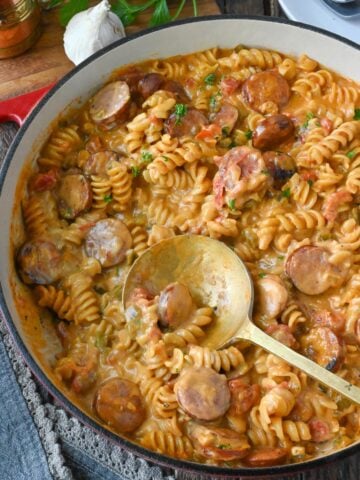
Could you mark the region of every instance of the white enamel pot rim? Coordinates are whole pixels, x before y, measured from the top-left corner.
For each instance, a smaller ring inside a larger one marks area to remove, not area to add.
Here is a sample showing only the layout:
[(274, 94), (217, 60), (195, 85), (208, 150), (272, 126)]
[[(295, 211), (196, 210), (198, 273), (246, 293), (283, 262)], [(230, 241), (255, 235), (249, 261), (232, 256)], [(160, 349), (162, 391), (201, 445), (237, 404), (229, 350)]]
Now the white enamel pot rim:
[[(216, 476), (243, 476), (260, 477), (292, 473), (319, 466), (358, 451), (358, 443), (329, 455), (299, 464), (260, 468), (224, 468), (175, 459), (148, 450), (110, 432), (84, 413), (69, 401), (49, 379), (38, 362), (31, 353), (31, 347), (21, 331), (21, 324), (12, 296), (10, 282), (10, 274), (13, 270), (13, 260), (10, 256), (10, 228), (13, 217), (14, 196), (17, 180), (24, 162), (24, 153), (30, 152), (35, 145), (41, 144), (38, 137), (68, 104), (83, 95), (87, 96), (106, 80), (111, 71), (121, 65), (142, 60), (154, 56), (161, 58), (182, 53), (187, 53), (217, 46), (233, 47), (239, 44), (277, 50), (281, 52), (294, 55), (305, 52), (330, 68), (360, 81), (360, 46), (336, 35), (313, 27), (286, 20), (266, 17), (230, 16), (212, 16), (175, 22), (167, 26), (150, 29), (123, 39), (95, 54), (65, 76), (36, 106), (20, 129), (5, 159), (0, 172), (0, 203), (1, 207), (0, 226), (1, 230), (0, 243), (1, 268), (0, 273), (0, 304), (9, 330), (15, 342), (32, 371), (52, 395), (62, 403), (64, 407), (83, 422), (108, 439), (146, 459), (169, 467)], [(305, 42), (299, 46), (300, 41)]]

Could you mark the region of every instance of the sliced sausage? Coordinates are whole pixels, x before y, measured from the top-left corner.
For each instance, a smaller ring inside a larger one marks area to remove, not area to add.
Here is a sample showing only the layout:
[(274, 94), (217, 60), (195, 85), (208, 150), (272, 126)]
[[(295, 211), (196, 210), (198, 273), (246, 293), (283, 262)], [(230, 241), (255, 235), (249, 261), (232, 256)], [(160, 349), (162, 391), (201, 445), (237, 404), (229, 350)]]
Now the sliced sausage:
[(290, 348), (294, 348), (297, 346), (297, 342), (293, 334), (292, 334), (288, 325), (280, 324), (273, 324), (275, 325), (271, 325), (266, 329), (266, 333), (270, 335), (277, 340)]
[(118, 160), (118, 156), (114, 152), (108, 151), (99, 151), (90, 155), (83, 168), (85, 175), (97, 175), (106, 177), (107, 173), (107, 167), (109, 163), (113, 161)]
[(283, 463), (286, 459), (288, 454), (288, 450), (284, 448), (262, 447), (254, 448), (249, 455), (244, 458), (244, 463), (252, 467), (262, 467), (279, 465)]
[(343, 352), (338, 338), (334, 332), (328, 327), (317, 327), (311, 329), (308, 333), (301, 338), (300, 342), (303, 354), (328, 370), (335, 371), (339, 368), (343, 356)]
[(288, 292), (280, 278), (275, 275), (266, 275), (265, 277), (258, 280), (257, 285), (257, 305), (258, 313), (269, 318), (275, 318), (285, 309), (288, 298)]
[(194, 303), (188, 287), (178, 282), (170, 284), (160, 293), (159, 304), (158, 308), (160, 317), (160, 324), (164, 327), (170, 327), (175, 328), (188, 320), (194, 308)]
[(293, 135), (295, 128), (294, 124), (288, 116), (281, 114), (276, 114), (268, 117), (258, 124), (252, 135), (252, 143), (254, 147), (263, 150), (268, 150), (277, 146), (287, 140)]
[(146, 411), (142, 399), (140, 391), (137, 385), (131, 381), (117, 377), (112, 378), (101, 385), (97, 391), (94, 402), (94, 407), (97, 414), (104, 422), (120, 433), (128, 433), (137, 429), (143, 422), (146, 416)]
[(138, 92), (138, 86), (140, 81), (145, 75), (145, 73), (137, 67), (130, 67), (129, 69), (117, 76), (117, 80), (123, 81), (127, 83), (130, 89), (131, 94), (134, 94)]
[(126, 225), (120, 220), (113, 218), (109, 218), (98, 221), (90, 230), (87, 235), (85, 243), (85, 249), (88, 256), (96, 258), (100, 262), (103, 267), (110, 267), (118, 264), (124, 260), (127, 252), (132, 244), (132, 237)]
[(263, 157), (267, 171), (273, 180), (274, 186), (275, 188), (279, 189), (293, 176), (296, 171), (296, 164), (293, 158), (289, 155), (285, 153), (273, 151), (264, 152)]
[(195, 447), (203, 456), (219, 461), (230, 461), (243, 458), (249, 451), (250, 447), (245, 435), (242, 435), (234, 431), (227, 428), (207, 427), (195, 424), (189, 427), (189, 435), (194, 441)]
[(226, 377), (217, 373), (212, 369), (204, 367), (190, 367), (183, 370), (175, 385), (174, 389), (178, 401), (184, 411), (194, 418), (206, 421), (214, 420), (224, 415), (230, 405), (230, 392), (227, 383)]
[(215, 115), (213, 119), (213, 123), (219, 126), (226, 134), (230, 133), (233, 129), (238, 119), (239, 114), (238, 109), (234, 106), (230, 104), (224, 104), (220, 109)]
[(319, 443), (330, 440), (334, 437), (331, 427), (328, 421), (318, 418), (312, 418), (309, 423), (309, 427), (312, 439), (314, 442)]
[(345, 320), (344, 316), (337, 312), (332, 311), (324, 309), (320, 310), (310, 310), (309, 315), (314, 327), (318, 326), (327, 327), (334, 331), (335, 333), (339, 333), (343, 331), (345, 327)]
[(259, 402), (261, 392), (259, 384), (250, 385), (246, 384), (241, 378), (233, 378), (228, 383), (231, 395), (231, 410), (232, 414), (237, 415), (241, 415), (247, 412), (255, 405)]
[(144, 99), (146, 99), (154, 93), (159, 90), (160, 90), (165, 81), (165, 79), (161, 74), (157, 73), (148, 73), (139, 81), (138, 86), (138, 90)]
[(57, 191), (57, 200), (59, 215), (66, 219), (73, 219), (82, 212), (90, 208), (92, 203), (92, 191), (90, 183), (83, 174), (68, 174), (61, 178)]
[(265, 71), (256, 73), (246, 80), (242, 89), (242, 93), (245, 100), (254, 110), (260, 111), (263, 104), (267, 102), (273, 102), (279, 107), (283, 107), (288, 103), (290, 96), (290, 89), (286, 80), (278, 73), (274, 71)]
[(313, 246), (304, 246), (295, 250), (288, 258), (285, 267), (286, 274), (288, 275), (295, 286), (302, 292), (308, 295), (317, 295), (322, 293), (331, 287), (341, 284), (345, 277), (346, 271), (342, 270), (342, 266), (335, 266), (329, 262), (330, 254), (327, 250), (321, 247)]
[(90, 101), (90, 107), (89, 111), (90, 115), (95, 122), (105, 124), (113, 121), (123, 112), (130, 102), (130, 90), (128, 84), (123, 81), (116, 81), (108, 84), (95, 94), (95, 95)]
[(233, 77), (229, 76), (222, 79), (220, 83), (220, 88), (222, 95), (227, 96), (228, 96), (234, 93), (238, 88), (241, 82)]
[(199, 132), (203, 126), (208, 124), (208, 120), (204, 114), (198, 110), (194, 109), (189, 109), (184, 116), (180, 118), (173, 112), (165, 122), (165, 131), (173, 137), (191, 136), (195, 136)]
[(301, 393), (296, 397), (295, 404), (291, 412), (291, 419), (295, 421), (299, 421), (308, 422), (314, 414), (314, 409), (311, 402), (311, 398), (312, 392), (307, 390), (299, 392)]
[(28, 284), (49, 284), (59, 280), (61, 273), (62, 254), (51, 241), (41, 240), (34, 240), (25, 243), (21, 248), (17, 256), (17, 260), (20, 271), (20, 274), (24, 282)]
[(67, 383), (69, 383), (73, 391), (78, 394), (87, 392), (94, 384), (96, 380), (96, 373), (98, 365), (98, 350), (93, 346), (86, 344), (79, 344), (75, 351), (70, 352), (70, 355), (61, 359), (56, 367), (56, 373)]
[(168, 91), (174, 94), (177, 100), (181, 102), (185, 102), (186, 103), (189, 99), (189, 98), (185, 90), (182, 85), (178, 82), (174, 80), (166, 80), (162, 87), (163, 90)]

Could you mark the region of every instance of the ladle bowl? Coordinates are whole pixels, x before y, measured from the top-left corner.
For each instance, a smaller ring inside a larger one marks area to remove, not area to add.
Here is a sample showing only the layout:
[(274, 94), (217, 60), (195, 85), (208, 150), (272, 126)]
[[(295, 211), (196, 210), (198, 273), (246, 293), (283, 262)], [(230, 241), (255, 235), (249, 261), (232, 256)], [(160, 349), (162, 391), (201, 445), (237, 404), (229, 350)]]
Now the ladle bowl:
[(242, 340), (248, 340), (273, 353), (317, 380), (360, 405), (360, 389), (286, 346), (264, 332), (251, 322), (251, 318), (254, 299), (254, 291), (252, 279), (243, 262), (225, 243), (208, 237), (197, 235), (180, 235), (162, 241), (151, 247), (135, 261), (127, 276), (123, 292), (123, 303), (125, 308), (132, 292), (136, 287), (143, 287), (156, 296), (170, 283), (179, 282), (186, 285), (197, 304), (209, 306), (214, 309), (216, 318), (207, 330), (199, 345), (213, 349), (222, 349)]

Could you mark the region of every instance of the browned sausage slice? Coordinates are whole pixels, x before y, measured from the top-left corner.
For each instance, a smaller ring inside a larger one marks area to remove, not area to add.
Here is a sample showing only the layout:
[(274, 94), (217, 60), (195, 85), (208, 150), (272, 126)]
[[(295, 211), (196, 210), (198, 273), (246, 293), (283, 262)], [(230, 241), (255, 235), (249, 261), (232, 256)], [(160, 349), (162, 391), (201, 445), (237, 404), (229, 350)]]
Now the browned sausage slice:
[(209, 427), (195, 424), (190, 426), (189, 431), (190, 436), (194, 441), (195, 447), (199, 452), (201, 454), (208, 458), (219, 461), (230, 461), (243, 458), (249, 451), (250, 447), (245, 436), (227, 428)]
[(152, 95), (156, 91), (160, 90), (166, 79), (161, 74), (155, 73), (148, 73), (139, 81), (138, 86), (138, 91), (143, 97), (145, 99)]
[(270, 335), (277, 340), (287, 346), (291, 348), (295, 348), (297, 344), (296, 340), (293, 334), (292, 334), (288, 325), (278, 324), (274, 324), (269, 326), (268, 326), (266, 330), (266, 333)]
[(250, 454), (243, 459), (244, 463), (250, 466), (255, 467), (260, 467), (273, 466), (281, 464), (285, 461), (288, 454), (288, 450), (284, 448), (262, 447), (254, 448)]
[(274, 182), (274, 187), (279, 189), (293, 176), (296, 171), (296, 164), (293, 158), (289, 155), (285, 153), (273, 151), (268, 151), (263, 153), (263, 159), (265, 163), (267, 172), (269, 173), (272, 178)]
[(224, 415), (230, 405), (230, 392), (227, 383), (226, 377), (217, 373), (213, 369), (202, 367), (188, 367), (190, 368), (184, 369), (176, 383), (174, 389), (179, 403), (186, 413), (192, 417), (201, 420), (207, 421), (214, 420)]
[(28, 284), (49, 284), (58, 280), (61, 275), (61, 263), (62, 257), (61, 253), (51, 241), (41, 240), (35, 240), (30, 242), (26, 242), (21, 248), (18, 254), (17, 259), (23, 281)]
[(317, 327), (310, 330), (310, 332), (303, 336), (300, 341), (303, 353), (308, 357), (326, 369), (331, 371), (335, 371), (338, 369), (342, 359), (343, 353), (339, 340), (335, 333), (329, 327)]
[(89, 113), (93, 120), (98, 123), (107, 123), (112, 121), (124, 111), (130, 100), (130, 90), (128, 84), (123, 81), (117, 81), (108, 84), (96, 93), (90, 102), (90, 106)]
[(288, 103), (290, 96), (290, 89), (287, 82), (279, 73), (272, 71), (265, 71), (263, 72), (255, 73), (243, 85), (242, 91), (245, 101), (255, 110), (260, 111), (263, 104), (267, 102), (273, 102), (279, 107), (283, 107)]
[(174, 94), (177, 100), (186, 103), (189, 99), (188, 95), (187, 95), (185, 90), (182, 85), (178, 82), (174, 80), (166, 80), (163, 86), (162, 87), (163, 90), (168, 91)]
[(312, 439), (314, 442), (319, 443), (330, 440), (335, 436), (328, 421), (315, 417), (309, 421), (309, 426)]
[(288, 258), (285, 267), (286, 274), (289, 276), (295, 286), (302, 292), (308, 295), (316, 295), (324, 292), (333, 285), (334, 278), (333, 266), (329, 262), (329, 252), (323, 248), (315, 246), (304, 246), (295, 250)]
[(102, 151), (91, 154), (85, 164), (83, 168), (85, 175), (94, 175), (107, 176), (107, 167), (109, 163), (113, 161), (118, 159), (118, 156), (114, 152), (108, 151)]
[(112, 378), (100, 386), (96, 394), (94, 406), (97, 414), (103, 421), (120, 433), (126, 433), (134, 431), (142, 424), (145, 419), (146, 413), (141, 397), (140, 391), (137, 385), (129, 380), (118, 378)]
[(169, 118), (165, 121), (165, 131), (173, 137), (191, 136), (195, 136), (199, 132), (203, 126), (208, 124), (208, 120), (204, 114), (198, 110), (194, 109), (189, 109), (183, 117), (179, 118), (175, 113), (171, 114)]
[(238, 119), (239, 114), (238, 109), (234, 106), (230, 104), (224, 104), (216, 114), (213, 119), (213, 123), (219, 126), (224, 132), (226, 134), (230, 133), (233, 129)]
[(64, 218), (69, 219), (73, 219), (82, 212), (90, 208), (92, 201), (92, 192), (90, 183), (83, 174), (68, 174), (61, 178), (57, 192), (58, 213)]
[(263, 150), (268, 150), (275, 147), (288, 139), (293, 135), (295, 128), (294, 124), (288, 116), (281, 114), (276, 114), (268, 117), (257, 125), (252, 135), (252, 143), (254, 147)]
[(130, 89), (131, 94), (134, 94), (138, 92), (138, 86), (139, 82), (145, 75), (145, 73), (137, 67), (130, 67), (130, 68), (123, 72), (118, 76), (117, 75), (117, 80), (123, 81), (127, 83)]
[(188, 287), (178, 282), (170, 284), (161, 292), (159, 300), (159, 312), (161, 325), (165, 327), (176, 327), (188, 320), (194, 308), (193, 300), (189, 291)]
[(110, 267), (120, 263), (124, 260), (126, 253), (132, 245), (132, 237), (126, 225), (120, 220), (113, 218), (109, 218), (98, 221), (90, 230), (87, 235), (85, 243), (86, 254), (99, 260), (103, 267)]
[(241, 415), (249, 411), (253, 406), (259, 402), (261, 393), (260, 385), (256, 384), (250, 385), (246, 384), (241, 378), (234, 378), (228, 382), (229, 387), (231, 394), (231, 413), (235, 415)]

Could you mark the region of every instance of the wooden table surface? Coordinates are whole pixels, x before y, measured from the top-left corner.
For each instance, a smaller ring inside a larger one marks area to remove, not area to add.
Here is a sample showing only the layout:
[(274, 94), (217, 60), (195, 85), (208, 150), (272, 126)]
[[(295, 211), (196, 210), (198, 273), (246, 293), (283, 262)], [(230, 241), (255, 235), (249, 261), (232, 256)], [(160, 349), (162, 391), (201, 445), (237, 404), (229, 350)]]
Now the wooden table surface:
[[(0, 99), (9, 98), (17, 94), (36, 89), (46, 84), (45, 80), (49, 83), (56, 80), (66, 73), (73, 65), (68, 61), (59, 48), (59, 40), (62, 34), (61, 27), (54, 22), (54, 12), (47, 12), (44, 16), (44, 33), (35, 49), (15, 59), (7, 60), (2, 65), (0, 62)], [(311, 471), (301, 473), (290, 477), (286, 476), (276, 477), (280, 480), (326, 480), (360, 480), (360, 453), (350, 457)], [(216, 0), (222, 12), (229, 13), (260, 15), (280, 14), (275, 0)], [(17, 130), (16, 126), (11, 123), (0, 124), (0, 162), (1, 162)], [(200, 15), (217, 13), (217, 8), (214, 1), (204, 0), (197, 0), (200, 7)], [(198, 475), (194, 476), (180, 472), (176, 472), (176, 478), (180, 480), (194, 480), (207, 479), (208, 477)], [(47, 48), (51, 54), (46, 65), (42, 60)], [(192, 14), (189, 6), (185, 12), (188, 17)], [(139, 26), (143, 27), (147, 24), (143, 19)], [(54, 26), (52, 32), (48, 31), (50, 25)], [(270, 477), (261, 477), (261, 480), (266, 480)], [(28, 60), (32, 57), (35, 62)], [(45, 70), (47, 76), (43, 75)]]

